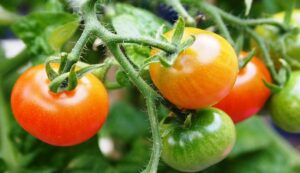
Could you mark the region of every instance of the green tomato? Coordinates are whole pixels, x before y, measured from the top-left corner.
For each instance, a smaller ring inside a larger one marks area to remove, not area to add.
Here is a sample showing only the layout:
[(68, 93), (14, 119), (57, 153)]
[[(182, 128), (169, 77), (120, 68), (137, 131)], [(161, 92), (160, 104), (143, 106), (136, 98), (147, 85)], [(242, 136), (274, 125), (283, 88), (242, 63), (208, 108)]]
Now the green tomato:
[[(280, 51), (282, 48), (279, 43), (279, 39), (280, 40), (282, 35), (280, 32), (279, 28), (269, 25), (260, 25), (255, 28), (256, 32), (267, 41), (268, 44), (270, 48), (270, 52), (272, 57), (278, 65), (278, 59), (281, 58)], [(287, 55), (297, 61), (300, 62), (300, 32), (296, 32), (292, 34), (290, 34), (284, 39), (284, 43), (286, 50)], [(296, 28), (300, 29), (300, 9), (296, 10), (294, 10), (293, 13), (291, 20), (291, 25)], [(285, 14), (286, 13), (282, 12), (276, 14), (272, 16), (273, 19), (279, 22), (284, 23), (284, 18)], [(252, 44), (255, 46), (256, 48), (256, 44)]]
[(223, 160), (229, 153), (234, 145), (236, 136), (235, 127), (230, 117), (222, 111), (214, 108), (207, 108), (196, 112), (189, 120), (187, 119), (184, 124), (178, 122), (174, 120), (164, 124), (161, 126), (162, 142), (162, 159), (171, 167), (177, 170), (185, 172), (195, 172), (203, 170)]
[(299, 133), (300, 131), (300, 71), (297, 71), (292, 73), (291, 77), (287, 83), (283, 88), (282, 90), (272, 96), (270, 103), (270, 111), (272, 118), (272, 119), (276, 125), (285, 130), (292, 133)]

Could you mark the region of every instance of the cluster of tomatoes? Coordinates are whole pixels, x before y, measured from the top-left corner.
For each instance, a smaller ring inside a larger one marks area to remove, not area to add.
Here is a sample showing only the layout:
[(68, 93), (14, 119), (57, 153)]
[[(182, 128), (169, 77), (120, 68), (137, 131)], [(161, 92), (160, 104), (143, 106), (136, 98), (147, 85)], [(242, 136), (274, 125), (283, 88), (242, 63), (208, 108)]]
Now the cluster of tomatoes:
[[(271, 83), (271, 77), (266, 67), (260, 59), (254, 57), (243, 69), (239, 70), (237, 57), (235, 51), (227, 41), (218, 35), (210, 32), (194, 28), (186, 28), (184, 33), (183, 40), (192, 35), (196, 38), (194, 44), (182, 52), (177, 58), (173, 66), (168, 68), (164, 67), (159, 63), (150, 65), (150, 72), (152, 80), (164, 97), (181, 109), (189, 109), (196, 110), (195, 114), (188, 115), (183, 122), (175, 118), (169, 120), (161, 126), (162, 136), (162, 157), (165, 162), (172, 167), (178, 170), (186, 172), (194, 172), (202, 170), (222, 160), (231, 150), (235, 142), (235, 130), (234, 123), (237, 123), (255, 114), (262, 108), (270, 95), (270, 91), (264, 84), (263, 80)], [(173, 31), (166, 33), (166, 38), (171, 38)], [(246, 53), (242, 52), (241, 57), (246, 56)]]
[[(177, 57), (172, 67), (165, 67), (159, 63), (152, 63), (149, 69), (151, 78), (157, 88), (164, 97), (180, 109), (194, 110), (188, 116), (179, 118), (171, 117), (161, 124), (162, 150), (162, 158), (169, 165), (178, 170), (186, 172), (194, 172), (202, 170), (222, 160), (231, 150), (235, 142), (235, 129), (234, 124), (243, 121), (261, 110), (272, 93), (265, 85), (263, 81), (271, 83), (272, 79), (264, 63), (259, 59), (255, 57), (243, 68), (239, 69), (238, 59), (234, 49), (224, 38), (211, 32), (194, 28), (185, 28), (183, 40), (193, 35), (196, 39), (194, 43)], [(47, 76), (44, 65), (39, 65), (31, 68), (22, 75), (15, 84), (11, 97), (12, 103), (12, 109), (16, 119), (22, 127), (35, 137), (49, 144), (60, 146), (68, 146), (78, 144), (92, 137), (101, 127), (107, 116), (109, 107), (107, 92), (102, 83), (93, 75), (89, 74), (80, 79), (76, 89), (59, 93), (53, 93), (47, 88), (50, 82)], [(293, 72), (290, 79), (281, 90), (273, 94), (270, 101), (271, 114), (275, 123), (282, 128), (291, 132), (300, 132), (300, 72)], [(171, 40), (174, 30), (164, 35)], [(244, 58), (248, 53), (242, 52), (238, 57)]]

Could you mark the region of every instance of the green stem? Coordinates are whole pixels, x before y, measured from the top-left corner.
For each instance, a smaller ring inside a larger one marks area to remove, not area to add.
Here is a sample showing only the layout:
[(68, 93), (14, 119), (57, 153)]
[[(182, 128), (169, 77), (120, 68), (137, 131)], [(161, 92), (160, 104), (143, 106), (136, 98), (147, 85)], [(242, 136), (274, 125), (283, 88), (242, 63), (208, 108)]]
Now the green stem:
[(124, 87), (119, 84), (120, 83), (115, 82), (111, 82), (107, 81), (104, 83), (106, 89), (107, 88), (109, 90), (114, 90), (123, 88)]
[[(0, 143), (1, 151), (0, 149), (0, 154), (3, 159), (7, 165), (9, 170), (9, 172), (13, 173), (14, 172), (18, 172), (17, 169), (19, 168), (20, 164), (20, 154), (19, 154), (11, 141), (11, 139), (9, 138), (11, 126), (9, 118), (10, 114), (9, 113), (8, 106), (5, 99), (3, 87), (1, 84), (0, 86), (0, 135), (1, 139)], [(0, 81), (3, 81), (3, 78), (0, 77)]]
[(105, 43), (106, 43), (108, 48), (112, 54), (119, 63), (134, 84), (140, 91), (146, 99), (147, 106), (150, 123), (152, 132), (153, 140), (153, 148), (150, 160), (146, 168), (142, 173), (157, 173), (157, 167), (159, 162), (161, 146), (160, 138), (159, 127), (158, 121), (156, 113), (154, 101), (158, 95), (140, 76), (136, 69), (132, 65), (125, 55), (124, 55), (119, 46), (116, 42), (114, 42), (112, 34), (97, 20), (95, 14), (91, 14), (88, 21), (93, 24), (94, 31), (97, 36)]
[(274, 81), (278, 84), (280, 83), (280, 81), (277, 73), (273, 62), (271, 58), (267, 47), (263, 39), (255, 32), (249, 28), (246, 28), (245, 30), (257, 43), (257, 44), (260, 48), (261, 49), (264, 60), (264, 61), (270, 72)]
[(150, 94), (154, 96), (157, 96), (157, 93), (140, 77), (138, 71), (136, 71), (136, 70), (128, 60), (126, 56), (123, 53), (118, 45), (114, 43), (111, 43), (107, 44), (108, 49), (109, 49), (121, 66), (130, 78), (131, 80), (136, 86), (144, 96)]
[(178, 14), (184, 18), (186, 22), (186, 25), (195, 27), (196, 25), (196, 20), (191, 16), (190, 15), (183, 6), (180, 0), (165, 0), (166, 4), (170, 5), (172, 7), (176, 10)]
[(66, 64), (63, 70), (62, 69), (62, 73), (66, 73), (66, 72), (70, 71), (71, 68), (73, 64), (75, 64), (78, 60), (79, 62), (81, 52), (83, 49), (85, 45), (89, 38), (89, 36), (91, 33), (91, 31), (89, 27), (85, 27), (85, 28), (82, 34), (79, 39), (76, 43), (75, 45), (68, 56)]
[(11, 59), (6, 59), (1, 61), (0, 66), (0, 75), (3, 76), (4, 76), (13, 71), (17, 68), (21, 66), (30, 60), (31, 56), (30, 57), (26, 50), (24, 50), (15, 57)]
[(148, 165), (144, 171), (142, 172), (145, 173), (156, 173), (157, 169), (157, 166), (159, 162), (160, 152), (161, 147), (160, 140), (159, 127), (157, 122), (157, 118), (155, 108), (153, 101), (157, 95), (157, 94), (138, 74), (138, 73), (131, 64), (120, 49), (118, 45), (114, 43), (111, 43), (107, 45), (107, 46), (116, 59), (127, 74), (146, 99), (148, 112), (148, 116), (149, 116), (152, 133), (153, 139), (153, 148), (150, 161), (149, 161)]
[(273, 19), (242, 19), (233, 15), (230, 14), (224, 11), (223, 10), (203, 1), (200, 1), (200, 4), (199, 2), (195, 5), (198, 5), (199, 8), (205, 10), (205, 11), (209, 9), (213, 13), (219, 13), (221, 16), (223, 18), (229, 22), (229, 23), (234, 24), (238, 26), (244, 26), (242, 27), (249, 26), (254, 26), (263, 24), (267, 24), (276, 26), (282, 29), (282, 30), (286, 30), (287, 28), (284, 24), (277, 21)]
[(153, 47), (157, 48), (169, 53), (174, 53), (172, 52), (176, 51), (176, 46), (173, 45), (169, 43), (162, 41), (154, 39), (150, 37), (127, 37), (116, 35), (112, 35), (114, 36), (110, 39), (112, 40), (116, 43), (135, 43), (142, 44)]
[(161, 143), (159, 127), (159, 123), (157, 117), (157, 113), (155, 107), (154, 97), (150, 95), (146, 98), (146, 102), (149, 120), (150, 121), (152, 136), (153, 140), (153, 144), (151, 156), (148, 164), (146, 168), (142, 173), (156, 173), (158, 167), (161, 150)]
[(209, 3), (202, 3), (201, 5), (201, 9), (212, 17), (216, 23), (216, 24), (220, 30), (221, 34), (222, 35), (232, 44), (230, 45), (234, 45), (234, 42), (227, 27), (224, 22), (222, 18), (221, 19), (221, 15), (217, 12), (216, 11), (216, 7), (213, 6), (208, 4)]

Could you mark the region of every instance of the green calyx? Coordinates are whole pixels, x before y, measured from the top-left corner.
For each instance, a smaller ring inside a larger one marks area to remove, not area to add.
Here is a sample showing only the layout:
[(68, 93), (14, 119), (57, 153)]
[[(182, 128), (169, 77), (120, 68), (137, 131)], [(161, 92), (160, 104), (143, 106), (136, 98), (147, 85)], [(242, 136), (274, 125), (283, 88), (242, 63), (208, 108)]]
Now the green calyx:
[[(48, 78), (51, 82), (49, 86), (49, 88), (52, 92), (57, 93), (65, 91), (70, 91), (76, 88), (79, 79), (83, 77), (85, 74), (93, 71), (102, 67), (105, 64), (88, 65), (78, 70), (76, 70), (76, 64), (72, 64), (70, 71), (64, 73), (63, 71), (68, 63), (68, 54), (64, 53), (62, 53), (58, 56), (52, 56), (48, 58), (45, 64), (46, 68), (46, 71)], [(51, 63), (60, 63), (58, 71), (55, 70), (51, 65)]]

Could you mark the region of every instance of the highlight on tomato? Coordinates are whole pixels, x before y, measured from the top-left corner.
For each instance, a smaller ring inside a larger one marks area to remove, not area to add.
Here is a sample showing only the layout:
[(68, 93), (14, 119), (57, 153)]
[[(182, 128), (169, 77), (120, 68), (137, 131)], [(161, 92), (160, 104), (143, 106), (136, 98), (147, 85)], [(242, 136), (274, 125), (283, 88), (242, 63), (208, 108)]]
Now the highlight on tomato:
[(286, 85), (278, 92), (273, 95), (270, 101), (270, 111), (272, 119), (278, 127), (279, 127), (288, 132), (295, 133), (300, 133), (300, 71), (296, 71), (292, 73), (290, 78)]
[(236, 134), (234, 124), (228, 115), (224, 112), (215, 108), (206, 108), (196, 112), (195, 114), (188, 116), (184, 123), (172, 119), (166, 122), (161, 125), (162, 145), (162, 151), (161, 156), (164, 162), (174, 169), (184, 172), (197, 172), (205, 169), (223, 160), (231, 151), (235, 143)]
[[(271, 92), (265, 85), (263, 81), (264, 80), (267, 82), (271, 83), (271, 76), (267, 68), (263, 62), (259, 59), (257, 57), (253, 57), (251, 61), (242, 69), (240, 69), (238, 76), (233, 88), (227, 96), (221, 101), (214, 106), (215, 107), (220, 109), (226, 112), (232, 119), (236, 123), (240, 122), (254, 115), (260, 111), (263, 107), (270, 96)], [(248, 54), (246, 52), (242, 52), (239, 57), (244, 57)]]
[[(177, 58), (173, 66), (171, 67), (165, 67), (159, 63), (154, 63), (150, 65), (150, 75), (152, 80), (163, 96), (179, 108), (192, 109), (197, 109), (207, 107), (212, 105), (223, 99), (228, 94), (232, 88), (236, 79), (238, 71), (238, 61), (234, 50), (230, 44), (222, 37), (214, 33), (199, 29), (187, 27), (184, 31), (183, 41), (193, 35), (196, 39), (192, 46), (183, 51)], [(165, 37), (170, 40), (174, 32), (174, 30), (166, 33)], [(151, 54), (156, 54), (157, 50), (153, 50)]]
[(81, 143), (87, 140), (97, 133), (97, 131), (101, 128), (107, 117), (109, 107), (108, 94), (102, 83), (97, 78), (90, 74), (86, 75), (79, 80), (76, 89), (59, 93), (54, 93), (49, 90), (48, 85), (51, 83), (47, 77), (44, 65), (39, 65), (31, 68), (21, 75), (14, 87), (11, 96), (11, 104), (13, 113), (17, 121), (27, 132), (44, 142), (52, 145), (61, 146), (69, 146)]

